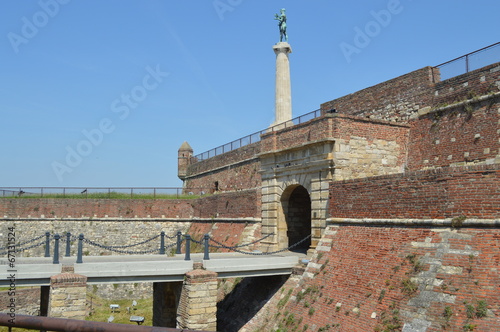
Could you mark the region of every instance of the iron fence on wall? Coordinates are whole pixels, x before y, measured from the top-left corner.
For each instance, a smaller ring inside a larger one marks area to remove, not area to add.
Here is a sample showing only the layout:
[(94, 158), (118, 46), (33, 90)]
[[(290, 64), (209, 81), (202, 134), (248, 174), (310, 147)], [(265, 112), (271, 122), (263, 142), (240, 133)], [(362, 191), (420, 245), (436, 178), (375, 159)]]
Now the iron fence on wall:
[(441, 80), (445, 80), (483, 67), (500, 61), (500, 42), (498, 42), (475, 51), (446, 62), (436, 66), (434, 66), (440, 69), (441, 76)]
[(268, 128), (243, 137), (226, 144), (220, 146), (205, 152), (199, 154), (194, 157), (196, 161), (202, 161), (213, 157), (242, 147), (254, 143), (261, 141), (261, 135), (270, 132), (276, 131), (285, 128), (300, 124), (321, 116), (321, 110), (319, 109), (294, 118), (286, 122), (274, 125)]
[(0, 190), (0, 198), (53, 198), (144, 198), (183, 198), (196, 197), (206, 195), (209, 191), (208, 189), (198, 188), (159, 187), (110, 187), (106, 188), (100, 187), (2, 187)]

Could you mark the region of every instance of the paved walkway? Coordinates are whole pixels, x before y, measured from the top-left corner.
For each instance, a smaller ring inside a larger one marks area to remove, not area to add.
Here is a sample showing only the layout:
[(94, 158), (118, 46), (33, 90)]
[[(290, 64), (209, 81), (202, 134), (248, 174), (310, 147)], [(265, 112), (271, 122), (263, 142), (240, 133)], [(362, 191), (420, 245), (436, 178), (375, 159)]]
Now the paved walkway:
[(101, 256), (84, 256), (81, 264), (76, 264), (76, 257), (60, 257), (60, 264), (53, 264), (52, 258), (38, 257), (17, 257), (13, 268), (6, 259), (0, 259), (0, 287), (8, 287), (14, 274), (16, 286), (46, 286), (50, 284), (50, 277), (60, 273), (63, 266), (73, 266), (75, 273), (87, 276), (89, 284), (114, 283), (160, 282), (183, 281), (185, 273), (193, 269), (193, 262), (202, 262), (205, 269), (218, 273), (219, 278), (279, 275), (290, 274), (294, 266), (298, 264), (300, 259), (305, 258), (305, 254), (290, 252), (284, 252), (279, 254), (269, 255), (248, 255), (237, 253), (210, 253), (210, 260), (203, 260), (203, 254), (191, 254), (191, 260), (186, 261), (184, 254), (169, 257), (165, 255), (123, 255)]

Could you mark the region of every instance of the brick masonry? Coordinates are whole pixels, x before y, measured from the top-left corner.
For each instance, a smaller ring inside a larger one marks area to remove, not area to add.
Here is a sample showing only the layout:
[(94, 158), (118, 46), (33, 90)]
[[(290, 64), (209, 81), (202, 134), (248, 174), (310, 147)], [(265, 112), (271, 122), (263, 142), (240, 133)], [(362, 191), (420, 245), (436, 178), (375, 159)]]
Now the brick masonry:
[(500, 200), (500, 164), (488, 165), (468, 166), (411, 172), (401, 174), (345, 181), (332, 182), (330, 186), (329, 215), (335, 218), (414, 218), (418, 219), (433, 218), (439, 219), (463, 216), (470, 218), (500, 218), (499, 204)]
[(323, 103), (320, 108), (324, 111), (334, 108), (340, 113), (399, 122), (415, 118), (428, 107), (433, 108), (457, 102), (472, 96), (479, 96), (500, 91), (500, 62), (479, 69), (444, 81), (439, 81), (439, 68), (426, 67), (337, 99)]
[(410, 331), (454, 331), (463, 330), (465, 326), (475, 325), (477, 331), (495, 331), (500, 329), (499, 267), (500, 259), (500, 231), (496, 229), (469, 228), (453, 229), (442, 227), (406, 227), (330, 225), (325, 229), (325, 235), (302, 276), (292, 277), (266, 306), (240, 331), (270, 331), (280, 328), (287, 330), (294, 328), (299, 331), (383, 331), (391, 326), (397, 330)]
[(173, 218), (177, 219), (190, 218), (208, 218), (228, 216), (232, 218), (255, 217), (260, 217), (259, 193), (255, 190), (245, 190), (245, 191), (221, 193), (196, 199), (99, 199), (84, 199), (4, 198), (0, 199), (0, 218), (45, 218), (52, 219), (75, 218), (122, 218), (126, 219), (141, 218)]
[(494, 94), (479, 98), (470, 97), (464, 101), (423, 114), (417, 119), (410, 122), (411, 127), (409, 144), (408, 169), (412, 170), (452, 166), (457, 166), (477, 164), (487, 164), (500, 163), (500, 95)]

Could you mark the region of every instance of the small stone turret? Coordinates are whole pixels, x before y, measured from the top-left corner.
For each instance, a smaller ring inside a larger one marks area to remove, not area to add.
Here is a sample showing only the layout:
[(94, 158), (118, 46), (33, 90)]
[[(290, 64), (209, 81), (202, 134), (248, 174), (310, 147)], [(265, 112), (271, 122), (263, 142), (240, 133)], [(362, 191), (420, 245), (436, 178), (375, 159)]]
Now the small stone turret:
[(193, 150), (189, 144), (189, 143), (185, 141), (181, 146), (178, 151), (178, 177), (182, 180), (184, 181), (187, 174), (187, 170), (193, 156)]

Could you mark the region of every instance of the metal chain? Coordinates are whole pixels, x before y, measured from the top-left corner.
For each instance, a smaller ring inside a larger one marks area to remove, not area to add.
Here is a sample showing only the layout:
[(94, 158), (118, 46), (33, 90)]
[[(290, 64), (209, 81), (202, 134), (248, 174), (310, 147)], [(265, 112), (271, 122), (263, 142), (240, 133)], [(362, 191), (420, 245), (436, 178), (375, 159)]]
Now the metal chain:
[[(35, 244), (25, 248), (17, 248), (17, 245), (14, 252), (19, 253), (17, 252), (21, 252), (38, 247), (45, 244), (45, 241)], [(6, 255), (9, 253), (7, 252), (1, 252), (0, 255)]]
[(116, 249), (112, 247), (106, 246), (100, 244), (87, 239), (83, 239), (84, 242), (93, 246), (95, 246), (103, 249), (108, 250), (119, 253), (130, 254), (147, 254), (155, 252), (159, 252), (160, 249), (158, 248), (153, 249), (149, 250), (139, 251), (132, 251), (122, 250)]
[[(273, 235), (275, 235), (274, 233), (270, 233), (262, 238), (246, 244), (237, 245), (229, 248), (239, 248), (252, 245), (256, 243), (260, 242), (265, 239)], [(209, 245), (210, 247), (219, 249), (223, 248), (227, 248), (225, 246), (221, 246)], [(214, 242), (216, 242), (217, 241), (213, 240), (210, 236), (210, 240)]]
[(305, 241), (311, 237), (311, 235), (308, 235), (308, 236), (292, 245), (286, 248), (272, 252), (260, 253), (251, 252), (247, 252), (235, 249), (231, 247), (226, 246), (223, 244), (217, 241), (212, 239), (214, 242), (218, 244), (224, 248), (229, 249), (229, 250), (243, 254), (260, 256), (269, 255), (275, 254), (287, 251), (297, 246)]
[[(110, 246), (106, 246), (107, 248), (120, 249), (129, 248), (143, 244), (144, 244), (158, 238), (161, 235), (158, 235), (151, 238), (141, 242), (129, 245), (124, 245)], [(67, 241), (66, 238), (61, 237), (60, 240), (60, 241), (65, 242)], [(73, 240), (78, 240), (78, 237), (74, 236), (72, 236)], [(84, 240), (86, 240), (85, 238)], [(104, 246), (103, 244), (102, 246)]]
[[(36, 241), (46, 236), (45, 234), (39, 236), (26, 241), (18, 244), (15, 245), (17, 246), (22, 246), (29, 243)], [(4, 250), (8, 248), (6, 247), (0, 247), (0, 250)]]

